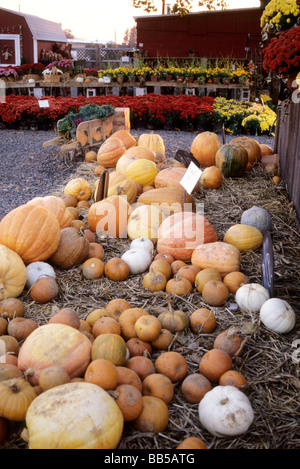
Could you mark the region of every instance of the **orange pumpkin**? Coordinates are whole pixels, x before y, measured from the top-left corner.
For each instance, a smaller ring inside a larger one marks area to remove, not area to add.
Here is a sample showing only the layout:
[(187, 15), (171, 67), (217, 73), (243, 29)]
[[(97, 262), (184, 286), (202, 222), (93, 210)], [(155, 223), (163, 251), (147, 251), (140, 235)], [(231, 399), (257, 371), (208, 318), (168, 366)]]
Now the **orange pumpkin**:
[(98, 279), (102, 277), (104, 272), (105, 266), (103, 262), (103, 261), (98, 258), (94, 257), (93, 259), (93, 257), (88, 259), (81, 265), (82, 275), (87, 279)]
[(216, 189), (220, 187), (222, 183), (223, 179), (223, 175), (221, 170), (217, 167), (215, 166), (211, 166), (206, 168), (205, 168), (202, 174), (201, 173), (200, 182), (201, 186), (205, 189)]
[(51, 255), (50, 262), (56, 266), (62, 269), (67, 269), (79, 264), (86, 260), (88, 255), (89, 249), (89, 243), (87, 239), (78, 232), (75, 228), (71, 227), (67, 227), (60, 231), (60, 236), (59, 243), (55, 252)]
[(226, 386), (233, 386), (241, 390), (241, 388), (245, 387), (247, 385), (247, 381), (244, 375), (241, 373), (235, 370), (228, 370), (222, 375), (221, 376), (219, 380), (219, 385)]
[(236, 292), (240, 287), (248, 282), (247, 278), (245, 274), (241, 272), (231, 272), (224, 277), (223, 281), (224, 283), (227, 287), (230, 293), (235, 294)]
[(229, 354), (224, 351), (220, 349), (211, 349), (203, 355), (200, 361), (199, 366), (199, 372), (203, 375), (210, 381), (214, 383), (217, 383), (222, 375), (224, 373), (232, 368), (232, 359)]
[(78, 178), (71, 179), (67, 184), (64, 189), (64, 194), (68, 194), (75, 195), (78, 201), (83, 200), (88, 200), (91, 196), (91, 187), (89, 183), (86, 179), (82, 177), (78, 177)]
[(117, 385), (118, 379), (118, 374), (115, 365), (109, 360), (101, 358), (91, 361), (86, 370), (84, 376), (84, 381), (95, 384), (101, 387), (106, 390), (110, 390), (114, 389)]
[(156, 397), (152, 396), (143, 396), (143, 405), (142, 409), (137, 418), (133, 420), (132, 424), (134, 428), (140, 432), (149, 432), (158, 433), (163, 432), (166, 428), (168, 424), (169, 418), (169, 413), (167, 404), (162, 400)]
[(117, 396), (115, 400), (116, 403), (119, 407), (122, 413), (125, 422), (130, 422), (138, 417), (143, 407), (143, 401), (141, 392), (135, 387), (128, 384), (122, 384), (116, 387), (115, 392)]
[(188, 369), (187, 367), (187, 363), (184, 357), (180, 353), (173, 351), (167, 351), (158, 356), (155, 362), (155, 366), (156, 372), (168, 376), (170, 380), (174, 383), (182, 380), (186, 377)]
[(223, 350), (228, 353), (231, 357), (236, 356), (240, 356), (242, 352), (243, 346), (243, 342), (241, 338), (234, 329), (228, 329), (218, 334), (214, 342), (214, 348), (217, 348)]
[(109, 317), (103, 316), (95, 321), (92, 328), (92, 333), (94, 337), (96, 337), (101, 334), (108, 333), (116, 334), (121, 335), (121, 329), (120, 325), (117, 320), (111, 317)]
[(108, 302), (105, 308), (111, 317), (112, 317), (118, 320), (119, 317), (121, 313), (127, 309), (131, 308), (131, 306), (129, 302), (122, 298), (114, 298)]
[(237, 146), (241, 145), (243, 147), (247, 150), (248, 154), (248, 162), (253, 163), (261, 160), (261, 148), (259, 143), (254, 138), (248, 137), (237, 137), (230, 141), (230, 144)]
[(183, 277), (177, 276), (176, 276), (168, 280), (168, 281), (165, 289), (167, 293), (171, 293), (175, 294), (179, 296), (183, 296), (188, 294), (192, 292), (193, 287), (191, 282), (187, 279)]
[(149, 358), (145, 356), (134, 356), (129, 359), (126, 363), (126, 367), (130, 369), (135, 371), (140, 378), (142, 382), (143, 382), (146, 377), (151, 374), (155, 373), (155, 368), (150, 358)]
[(214, 312), (206, 308), (199, 308), (192, 313), (189, 319), (191, 328), (194, 333), (212, 333), (216, 326), (216, 318)]
[(129, 277), (130, 273), (130, 269), (127, 263), (122, 259), (117, 257), (114, 257), (108, 260), (104, 267), (104, 270), (105, 276), (114, 281), (123, 281), (127, 279)]
[(137, 335), (141, 340), (150, 342), (156, 339), (161, 329), (161, 323), (157, 317), (149, 314), (140, 317), (135, 321), (134, 328)]
[(122, 197), (118, 195), (114, 195), (96, 203), (92, 204), (88, 212), (88, 224), (90, 229), (98, 234), (98, 236), (108, 236), (114, 238), (127, 238), (127, 225), (129, 217), (132, 212), (132, 209), (129, 203)]
[(208, 281), (215, 280), (221, 281), (222, 277), (220, 273), (215, 269), (210, 268), (206, 268), (204, 269), (199, 271), (196, 276), (195, 279), (195, 285), (198, 292), (202, 293), (203, 288), (204, 286)]
[(116, 369), (117, 369), (118, 377), (118, 381), (117, 385), (126, 384), (133, 386), (140, 392), (142, 392), (142, 382), (140, 378), (137, 373), (133, 370), (124, 366), (117, 366)]
[(116, 131), (110, 136), (114, 138), (119, 138), (123, 143), (128, 151), (129, 148), (135, 147), (137, 144), (136, 139), (132, 136), (128, 130), (124, 129), (121, 129)]
[(106, 168), (111, 168), (115, 167), (119, 159), (126, 151), (126, 147), (120, 138), (111, 136), (107, 139), (102, 144), (99, 149), (97, 155), (97, 160), (98, 164), (103, 166)]
[(41, 304), (47, 303), (55, 299), (59, 292), (59, 287), (55, 279), (51, 277), (44, 277), (36, 281), (30, 290), (30, 295), (33, 300), (38, 303), (43, 303)]
[(121, 332), (123, 337), (127, 340), (128, 340), (133, 337), (137, 337), (137, 334), (135, 330), (135, 323), (139, 317), (143, 316), (148, 315), (147, 311), (141, 308), (130, 308), (125, 310), (120, 314), (119, 319), (119, 323), (121, 327)]
[(80, 325), (80, 319), (76, 311), (72, 308), (62, 308), (49, 319), (48, 323), (52, 324), (53, 323), (65, 324), (76, 329), (79, 329)]
[(43, 390), (41, 391), (45, 391), (59, 385), (64, 384), (70, 382), (70, 378), (68, 374), (62, 367), (54, 366), (50, 366), (50, 367), (43, 369), (39, 377), (38, 386)]
[(129, 349), (130, 357), (131, 357), (139, 355), (149, 356), (150, 358), (152, 351), (152, 347), (150, 343), (142, 340), (137, 337), (133, 337), (127, 341), (126, 344), (128, 351)]
[(204, 302), (212, 306), (222, 306), (227, 300), (229, 296), (229, 292), (225, 284), (221, 281), (215, 280), (211, 280), (204, 285), (202, 292), (202, 297)]
[(37, 197), (29, 201), (28, 203), (45, 207), (50, 211), (55, 214), (58, 220), (61, 229), (71, 225), (73, 218), (71, 214), (67, 209), (66, 211), (66, 206), (62, 198), (55, 196), (50, 195), (43, 197)]
[(31, 403), (37, 396), (36, 392), (32, 386), (23, 378), (14, 378), (0, 382), (0, 416), (12, 421), (21, 421), (25, 420), (26, 413)]
[(183, 381), (181, 385), (181, 389), (182, 393), (187, 401), (191, 403), (199, 403), (206, 393), (212, 389), (210, 381), (204, 376), (198, 373), (194, 373), (187, 376)]
[(222, 144), (220, 139), (216, 133), (210, 132), (202, 132), (197, 135), (194, 139), (191, 145), (191, 152), (200, 164), (201, 166), (208, 167), (215, 165), (215, 157), (216, 153)]
[(158, 336), (155, 340), (151, 341), (151, 345), (154, 349), (161, 350), (167, 350), (172, 342), (174, 337), (171, 331), (162, 328)]
[(174, 396), (174, 388), (173, 384), (169, 378), (165, 375), (158, 373), (154, 373), (149, 375), (143, 380), (142, 387), (142, 394), (145, 396), (153, 396), (161, 399), (168, 405), (172, 400)]
[(185, 313), (181, 310), (169, 310), (159, 314), (158, 318), (161, 323), (162, 328), (168, 330), (172, 333), (183, 331), (183, 330), (188, 328), (189, 322), (189, 318), (186, 313)]
[(222, 242), (211, 242), (213, 243), (202, 244), (196, 247), (192, 254), (191, 261), (192, 265), (196, 265), (202, 269), (208, 268), (212, 268), (220, 272), (222, 277), (233, 271), (240, 271), (241, 255), (239, 250), (235, 247), (230, 244)]
[(185, 438), (176, 448), (177, 449), (188, 449), (186, 450), (195, 449), (207, 449), (207, 446), (203, 440), (199, 438), (195, 437), (187, 437), (189, 438)]

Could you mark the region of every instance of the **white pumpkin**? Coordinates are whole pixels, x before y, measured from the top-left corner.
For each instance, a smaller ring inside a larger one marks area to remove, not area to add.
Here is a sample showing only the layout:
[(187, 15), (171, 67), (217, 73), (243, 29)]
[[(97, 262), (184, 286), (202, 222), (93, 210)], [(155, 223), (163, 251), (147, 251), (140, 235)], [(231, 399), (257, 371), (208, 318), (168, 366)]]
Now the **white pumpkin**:
[(49, 264), (45, 262), (44, 262), (39, 261), (28, 264), (26, 268), (27, 270), (27, 279), (26, 286), (27, 288), (31, 288), (40, 278), (49, 277), (56, 278), (56, 274), (52, 266)]
[(236, 302), (241, 310), (254, 313), (259, 313), (260, 309), (264, 302), (268, 300), (270, 297), (268, 290), (261, 285), (256, 283), (250, 283), (244, 285), (237, 290), (235, 297)]
[(233, 386), (215, 386), (212, 390), (208, 391), (199, 403), (198, 411), (201, 424), (213, 435), (220, 437), (230, 437), (246, 433), (254, 419), (254, 413), (250, 402), (247, 396), (240, 390)]
[(123, 254), (121, 258), (126, 262), (130, 269), (130, 273), (134, 275), (142, 273), (146, 271), (149, 267), (152, 261), (152, 257), (150, 253), (147, 249), (139, 248), (133, 248), (128, 250)]
[(153, 242), (149, 238), (143, 237), (140, 238), (137, 238), (132, 241), (130, 245), (130, 249), (141, 248), (145, 249), (149, 251), (152, 256), (154, 251), (154, 246)]
[(290, 332), (294, 328), (296, 321), (296, 316), (294, 311), (292, 307), (284, 300), (277, 298), (271, 298), (265, 302), (262, 306), (260, 310), (260, 319), (263, 324), (270, 330), (280, 334), (284, 334)]
[(146, 237), (150, 239), (154, 243), (156, 242), (158, 234), (158, 229), (161, 224), (166, 217), (166, 215), (155, 205), (141, 205), (134, 209), (129, 218), (127, 228), (127, 232), (130, 239), (133, 240), (137, 238)]
[(260, 207), (254, 206), (249, 209), (243, 212), (241, 219), (241, 224), (245, 224), (256, 228), (260, 230), (263, 235), (265, 232), (270, 230), (272, 225), (271, 218), (270, 214), (264, 209)]

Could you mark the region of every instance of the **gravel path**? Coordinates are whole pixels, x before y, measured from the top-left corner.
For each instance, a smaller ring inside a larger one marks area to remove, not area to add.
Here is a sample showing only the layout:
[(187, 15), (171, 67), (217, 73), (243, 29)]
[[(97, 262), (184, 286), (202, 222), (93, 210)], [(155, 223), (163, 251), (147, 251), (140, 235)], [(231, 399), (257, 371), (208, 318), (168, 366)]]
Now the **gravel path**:
[[(13, 209), (37, 196), (44, 196), (53, 193), (59, 187), (71, 178), (72, 174), (76, 172), (76, 167), (83, 161), (78, 158), (72, 160), (62, 157), (59, 146), (43, 147), (43, 143), (57, 136), (56, 132), (45, 131), (11, 130), (1, 129), (0, 135), (0, 219)], [(178, 149), (189, 151), (191, 144), (197, 133), (193, 132), (167, 131), (154, 131), (163, 137), (166, 149), (166, 156), (173, 157)], [(261, 136), (256, 139), (261, 143), (266, 143), (272, 147), (274, 139), (271, 137)], [(136, 137), (150, 131), (145, 129), (132, 129), (131, 134)], [(226, 136), (227, 143), (236, 136)]]

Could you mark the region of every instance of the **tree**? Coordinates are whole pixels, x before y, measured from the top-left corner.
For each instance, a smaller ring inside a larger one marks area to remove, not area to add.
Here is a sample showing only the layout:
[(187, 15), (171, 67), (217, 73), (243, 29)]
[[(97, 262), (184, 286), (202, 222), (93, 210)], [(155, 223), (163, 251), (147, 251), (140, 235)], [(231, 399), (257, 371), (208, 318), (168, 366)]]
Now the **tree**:
[(136, 47), (137, 35), (137, 30), (136, 26), (133, 27), (129, 29), (129, 28), (126, 29), (123, 40), (123, 44), (125, 44), (129, 46), (130, 47)]
[[(182, 16), (191, 11), (192, 5), (192, 0), (176, 0), (173, 4), (173, 6), (170, 12)], [(158, 11), (155, 0), (133, 0), (133, 6), (136, 8), (143, 8), (144, 11), (148, 13)], [(198, 4), (199, 8), (204, 6), (209, 10), (215, 9), (218, 7), (225, 9), (228, 5), (226, 0), (199, 0)], [(162, 8), (162, 14), (166, 13), (165, 12), (165, 0), (161, 0)]]
[(64, 32), (67, 38), (69, 39), (73, 39), (75, 38), (71, 30), (69, 29), (65, 29)]

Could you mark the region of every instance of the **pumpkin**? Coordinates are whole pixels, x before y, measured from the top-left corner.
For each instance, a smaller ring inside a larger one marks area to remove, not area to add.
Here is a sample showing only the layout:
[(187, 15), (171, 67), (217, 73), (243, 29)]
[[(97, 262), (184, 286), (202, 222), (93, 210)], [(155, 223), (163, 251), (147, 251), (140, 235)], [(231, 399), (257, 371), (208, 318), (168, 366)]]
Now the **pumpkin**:
[(96, 161), (97, 159), (97, 153), (94, 151), (89, 151), (85, 153), (85, 161), (88, 162)]
[(156, 152), (149, 148), (140, 145), (132, 147), (126, 151), (125, 155), (129, 155), (133, 157), (135, 157), (139, 159), (147, 159), (156, 162)]
[(147, 159), (139, 158), (134, 161), (127, 166), (125, 171), (125, 175), (130, 179), (143, 187), (149, 185), (153, 185), (155, 178), (157, 174), (157, 170), (156, 163)]
[(118, 334), (105, 333), (107, 334), (101, 334), (96, 337), (92, 345), (91, 356), (92, 361), (100, 358), (105, 359), (111, 361), (114, 365), (119, 366), (123, 365), (125, 363), (126, 355), (126, 345), (124, 339)]
[(28, 203), (42, 206), (46, 208), (50, 211), (55, 214), (58, 220), (61, 229), (69, 226), (73, 219), (71, 214), (67, 209), (66, 211), (66, 206), (64, 202), (60, 197), (50, 195), (43, 197), (37, 197), (29, 201)]
[(114, 281), (123, 281), (127, 279), (130, 273), (130, 270), (128, 265), (123, 259), (116, 257), (112, 257), (114, 258), (109, 259), (106, 264), (105, 263), (104, 270), (105, 276)]
[(115, 196), (108, 197), (96, 203), (92, 204), (88, 212), (88, 222), (89, 228), (99, 236), (108, 236), (114, 238), (123, 238), (127, 237), (127, 225), (129, 217), (132, 212), (132, 209), (129, 203), (122, 197), (118, 195), (113, 195)]
[(223, 242), (211, 242), (213, 243), (202, 244), (196, 247), (193, 252), (191, 258), (191, 264), (196, 265), (202, 269), (208, 268), (212, 268), (220, 272), (221, 276), (223, 277), (227, 274), (233, 271), (240, 271), (241, 255), (239, 250), (234, 246), (230, 244)]
[(183, 330), (188, 328), (189, 324), (189, 318), (186, 313), (180, 310), (169, 310), (159, 314), (158, 318), (161, 323), (161, 327), (168, 330), (173, 333), (183, 331)]
[(192, 292), (193, 287), (191, 282), (187, 279), (179, 276), (175, 276), (167, 281), (167, 283), (165, 289), (167, 293), (171, 293), (175, 294), (179, 296), (183, 296), (188, 294)]
[(150, 314), (139, 317), (134, 324), (134, 328), (137, 335), (141, 340), (149, 342), (156, 339), (160, 332), (161, 328), (161, 323), (157, 317)]
[(124, 422), (121, 411), (111, 396), (99, 386), (85, 382), (74, 382), (61, 385), (40, 394), (31, 404), (26, 415), (26, 431), (21, 435), (28, 442), (28, 449), (113, 449), (117, 447), (121, 438)]
[(213, 435), (219, 437), (231, 437), (240, 435), (246, 433), (254, 419), (254, 413), (250, 402), (247, 396), (240, 390), (233, 386), (219, 386), (214, 387), (211, 391), (207, 392), (199, 404), (198, 410), (200, 423)]
[(232, 272), (228, 274), (222, 279), (224, 283), (227, 287), (229, 292), (233, 294), (235, 294), (240, 287), (245, 284), (249, 282), (246, 276), (241, 272)]
[[(184, 261), (180, 260), (174, 260), (171, 263), (171, 267), (173, 277), (174, 276), (177, 274), (181, 267), (187, 266), (187, 265)], [(161, 254), (159, 255), (170, 256), (166, 254), (165, 254)], [(173, 256), (171, 257), (174, 259)]]
[(218, 270), (211, 268), (206, 268), (201, 270), (196, 274), (194, 283), (199, 293), (202, 293), (203, 288), (206, 283), (212, 280), (218, 281), (222, 281), (222, 277), (220, 273)]
[(157, 373), (165, 374), (173, 383), (180, 381), (184, 381), (183, 380), (186, 376), (188, 371), (187, 364), (186, 360), (185, 360), (184, 356), (177, 352), (173, 351), (166, 351), (161, 354), (156, 358), (155, 363), (155, 369)]
[(228, 353), (231, 357), (240, 356), (242, 352), (243, 346), (243, 342), (239, 335), (236, 333), (235, 329), (228, 329), (218, 334), (215, 339), (213, 347), (220, 349)]
[(88, 366), (85, 372), (84, 377), (85, 382), (92, 383), (97, 385), (106, 390), (110, 390), (114, 389), (117, 385), (118, 379), (118, 374), (115, 366), (110, 360), (104, 359), (99, 358), (92, 361)]
[(66, 307), (61, 309), (57, 312), (51, 316), (48, 322), (49, 324), (56, 323), (63, 324), (67, 325), (76, 329), (79, 329), (80, 325), (80, 319), (76, 311), (72, 308), (70, 308)]
[(38, 327), (38, 323), (32, 319), (31, 318), (17, 317), (9, 321), (7, 329), (7, 333), (13, 337), (15, 337), (19, 342), (24, 340), (27, 336)]
[(200, 308), (192, 312), (189, 318), (189, 323), (191, 328), (193, 332), (198, 334), (201, 333), (212, 333), (216, 326), (216, 318), (214, 312), (206, 308)]
[(0, 336), (2, 335), (6, 335), (7, 333), (8, 322), (4, 317), (0, 316)]
[(167, 427), (169, 419), (169, 412), (167, 404), (163, 400), (153, 396), (143, 396), (143, 405), (142, 409), (137, 418), (132, 421), (132, 425), (134, 429), (142, 433), (147, 432), (151, 432), (157, 434), (163, 432)]
[(89, 249), (87, 258), (95, 258), (95, 257), (101, 260), (103, 260), (104, 256), (104, 250), (103, 246), (99, 243), (95, 242), (89, 242)]
[(222, 183), (223, 179), (223, 175), (221, 170), (216, 166), (209, 166), (211, 167), (206, 167), (202, 173), (200, 179), (200, 185), (205, 189), (216, 189), (220, 187)]
[(1, 352), (1, 354), (6, 355), (6, 354), (11, 355), (12, 355), (17, 358), (20, 348), (19, 343), (17, 339), (10, 335), (7, 334), (0, 336)]
[(24, 204), (13, 210), (3, 217), (0, 223), (0, 244), (4, 245), (18, 254), (26, 264), (37, 261), (43, 261), (49, 259), (58, 247), (60, 236), (60, 228), (58, 220), (54, 214), (44, 207), (32, 204)]
[(217, 235), (215, 230), (209, 221), (201, 215), (191, 212), (183, 212), (179, 213), (176, 213), (168, 217), (163, 221), (158, 230), (157, 249), (157, 253), (171, 254), (173, 258), (185, 261), (190, 260), (196, 247), (205, 243), (211, 243), (217, 241)]
[(105, 265), (103, 261), (98, 258), (93, 257), (88, 259), (82, 264), (81, 268), (83, 277), (87, 279), (97, 279), (102, 277), (104, 273), (105, 267)]
[(110, 316), (118, 320), (119, 317), (121, 313), (127, 309), (131, 308), (131, 306), (129, 302), (122, 298), (114, 298), (108, 302), (105, 308), (109, 315)]
[(142, 387), (142, 394), (145, 396), (153, 396), (163, 400), (167, 405), (171, 402), (174, 396), (174, 388), (173, 384), (169, 378), (165, 375), (158, 373), (154, 373), (149, 375), (143, 380)]
[(215, 165), (215, 157), (216, 153), (222, 144), (220, 139), (216, 133), (210, 132), (201, 132), (196, 136), (192, 142), (190, 151), (199, 163), (202, 166), (207, 167)]
[(198, 373), (194, 373), (187, 376), (183, 381), (181, 385), (181, 391), (186, 400), (191, 403), (199, 403), (206, 393), (212, 389), (212, 386), (210, 382), (206, 377)]
[(270, 298), (262, 304), (259, 315), (261, 321), (267, 329), (280, 334), (285, 334), (289, 332), (294, 328), (296, 321), (296, 317), (295, 313), (293, 309), (288, 302), (282, 299), (278, 298)]
[(144, 356), (136, 355), (138, 356), (131, 357), (126, 363), (126, 367), (127, 367), (132, 370), (133, 370), (137, 373), (141, 380), (143, 382), (145, 378), (151, 374), (155, 373), (155, 368), (150, 358)]
[(154, 245), (151, 239), (150, 239), (146, 237), (139, 237), (141, 238), (136, 238), (130, 242), (130, 249), (138, 249), (140, 248), (145, 249), (151, 254), (151, 258), (152, 257), (154, 250)]
[(130, 205), (136, 200), (137, 194), (137, 187), (133, 180), (130, 179), (123, 174), (118, 171), (112, 171), (109, 176), (109, 180), (107, 196), (108, 197), (115, 195), (119, 195), (125, 198)]
[(148, 356), (150, 357), (152, 352), (152, 347), (150, 343), (140, 339), (141, 338), (135, 337), (133, 337), (126, 341), (126, 346), (129, 351), (130, 357), (141, 355)]
[(143, 285), (145, 289), (151, 291), (149, 292), (161, 291), (165, 289), (167, 283), (167, 279), (165, 275), (160, 272), (157, 272), (153, 270), (145, 274), (143, 278)]
[(246, 149), (242, 146), (236, 146), (232, 144), (223, 144), (218, 150), (215, 156), (215, 163), (216, 167), (220, 169), (224, 177), (229, 178), (238, 178), (243, 177), (246, 171), (247, 166), (248, 162), (248, 154)]
[(257, 313), (260, 311), (262, 304), (271, 298), (267, 289), (261, 285), (256, 283), (250, 283), (242, 286), (238, 289), (235, 296), (235, 300), (237, 304), (242, 311), (247, 311), (253, 313)]
[(143, 401), (141, 392), (135, 387), (128, 384), (122, 384), (117, 386), (114, 393), (118, 396), (115, 399), (116, 404), (118, 405), (122, 413), (125, 422), (130, 422), (138, 417), (143, 407)]
[(79, 209), (76, 207), (67, 207), (67, 209), (71, 214), (74, 220), (80, 219), (79, 218)]
[(274, 153), (273, 149), (268, 145), (266, 144), (260, 144), (261, 154), (262, 157), (267, 156), (275, 154)]
[(66, 207), (69, 208), (76, 208), (78, 203), (78, 200), (76, 196), (71, 194), (63, 194), (61, 197), (61, 198), (65, 204)]
[(24, 378), (24, 376), (17, 366), (11, 364), (1, 363), (0, 366), (0, 382), (15, 378)]
[(185, 438), (176, 448), (177, 449), (188, 449), (186, 450), (195, 449), (207, 449), (207, 447), (204, 441), (201, 439), (197, 437), (187, 437), (189, 438)]
[(125, 172), (127, 167), (133, 162), (139, 159), (138, 158), (138, 157), (134, 155), (133, 155), (129, 152), (125, 152), (120, 158), (117, 163), (116, 166), (116, 170), (117, 172), (123, 174), (125, 177)]
[(228, 353), (221, 349), (213, 348), (204, 354), (201, 358), (199, 364), (199, 370), (200, 374), (204, 375), (210, 382), (217, 383), (221, 375), (232, 368), (232, 358)]
[(182, 266), (178, 271), (176, 275), (178, 277), (185, 278), (191, 282), (193, 284), (194, 284), (197, 273), (201, 270), (196, 266), (190, 265), (185, 265), (187, 266)]
[(10, 297), (1, 301), (0, 306), (0, 316), (2, 316), (7, 319), (10, 320), (16, 317), (23, 317), (25, 312), (25, 309), (24, 304), (21, 300), (17, 298)]
[(222, 375), (221, 376), (219, 380), (219, 385), (226, 386), (233, 386), (241, 390), (241, 388), (245, 387), (247, 383), (245, 376), (241, 373), (235, 370), (228, 370)]
[(28, 264), (26, 268), (27, 272), (27, 276), (26, 287), (30, 288), (35, 284), (38, 279), (45, 277), (51, 277), (55, 279), (56, 278), (56, 274), (53, 268), (49, 263), (43, 262), (34, 262), (29, 264)]
[(128, 130), (124, 129), (120, 129), (112, 133), (111, 137), (115, 138), (119, 138), (122, 141), (126, 148), (127, 149), (134, 147), (137, 145), (136, 139), (132, 136)]
[(71, 221), (70, 227), (76, 228), (75, 229), (79, 232), (84, 231), (85, 229), (85, 222), (82, 220), (78, 219)]
[(195, 204), (194, 197), (190, 195), (181, 187), (177, 186), (178, 187), (165, 187), (153, 189), (143, 193), (139, 196), (137, 201), (139, 204), (143, 204), (147, 205), (156, 204), (164, 213), (171, 214), (175, 212), (182, 212), (183, 210), (190, 211), (195, 211)]
[[(158, 172), (157, 176), (155, 178), (154, 182), (154, 186), (156, 189), (165, 188), (182, 188), (181, 181), (186, 172), (187, 168), (179, 166), (177, 167), (165, 168)], [(192, 192), (198, 192), (200, 188), (200, 182), (197, 182)]]
[(137, 335), (134, 326), (137, 319), (142, 316), (147, 315), (149, 315), (147, 311), (141, 308), (129, 308), (125, 310), (120, 314), (119, 319), (119, 323), (121, 327), (122, 336), (127, 340), (128, 340), (133, 337), (137, 337)]
[(169, 262), (163, 258), (158, 258), (153, 260), (150, 265), (149, 270), (152, 270), (164, 274), (167, 279), (171, 279), (170, 278), (172, 274), (171, 266)]
[(226, 286), (222, 281), (216, 280), (211, 280), (205, 284), (202, 290), (202, 298), (204, 302), (212, 306), (220, 306), (224, 305), (227, 300), (229, 296), (229, 292)]
[(64, 189), (64, 194), (70, 194), (76, 196), (77, 200), (79, 201), (84, 200), (88, 200), (91, 196), (91, 188), (90, 184), (85, 178), (79, 177), (77, 178), (71, 179), (67, 184)]
[(117, 320), (111, 317), (108, 317), (104, 316), (96, 320), (92, 327), (92, 333), (94, 337), (96, 337), (101, 334), (109, 333), (121, 335), (121, 329), (120, 325)]
[(151, 341), (151, 345), (154, 349), (159, 350), (168, 350), (168, 349), (174, 338), (172, 332), (166, 329), (162, 328), (158, 336), (155, 340)]
[(97, 156), (97, 160), (98, 164), (103, 166), (106, 168), (111, 168), (115, 167), (119, 159), (126, 151), (126, 147), (120, 138), (111, 136), (103, 142), (98, 151)]
[(5, 246), (0, 244), (0, 300), (12, 297), (18, 297), (22, 292), (25, 286), (27, 279), (27, 273), (26, 268), (22, 259), (18, 254), (9, 248)]
[(55, 279), (51, 277), (43, 277), (36, 282), (30, 289), (30, 295), (33, 300), (38, 303), (47, 303), (51, 301), (56, 298), (59, 292), (59, 287)]
[(237, 224), (231, 226), (226, 232), (224, 236), (224, 242), (231, 244), (237, 248), (241, 251), (254, 251), (261, 247), (263, 242), (263, 236), (261, 232), (256, 228), (252, 226), (248, 225), (241, 224)]
[(61, 230), (59, 243), (57, 248), (49, 260), (52, 263), (56, 266), (62, 269), (67, 269), (75, 266), (80, 264), (87, 259), (88, 254), (89, 250), (89, 243), (87, 239), (78, 232), (74, 227), (68, 227)]
[(151, 132), (147, 134), (145, 133), (141, 134), (139, 138), (138, 139), (138, 146), (149, 148), (155, 152), (156, 153), (161, 153), (165, 156), (165, 147), (163, 139), (160, 135), (152, 132)]
[(143, 237), (148, 238), (154, 243), (156, 242), (159, 228), (162, 223), (166, 218), (164, 214), (159, 208), (154, 205), (142, 205), (136, 207), (129, 216), (127, 229), (128, 237), (132, 240)]
[(67, 372), (71, 379), (82, 375), (90, 362), (91, 343), (87, 337), (76, 329), (64, 324), (45, 324), (34, 330), (25, 340), (20, 348), (18, 359), (18, 366), (24, 373), (27, 372), (29, 382), (34, 385), (38, 384), (39, 377), (42, 370), (52, 365), (60, 366)]
[(263, 235), (271, 229), (272, 223), (271, 217), (269, 213), (264, 209), (260, 207), (254, 206), (249, 209), (243, 212), (241, 219), (241, 224), (252, 226), (258, 229)]
[(31, 403), (36, 397), (36, 392), (32, 386), (23, 378), (14, 378), (0, 382), (0, 416), (12, 421), (23, 421), (25, 418), (28, 409)]
[(117, 369), (118, 377), (118, 381), (117, 385), (126, 384), (133, 386), (140, 392), (142, 392), (142, 382), (140, 378), (137, 373), (133, 370), (124, 366), (117, 366), (116, 369)]
[(230, 141), (231, 146), (232, 145), (238, 146), (240, 145), (246, 149), (248, 154), (248, 162), (252, 164), (257, 161), (261, 161), (261, 151), (260, 144), (254, 138), (248, 137), (237, 137)]
[(95, 167), (94, 171), (94, 175), (99, 178), (106, 169), (103, 165), (99, 164)]
[(59, 385), (64, 384), (70, 382), (70, 378), (68, 374), (63, 368), (56, 366), (50, 366), (50, 367), (43, 369), (39, 377), (39, 381), (38, 384), (41, 388), (44, 392), (45, 391)]

